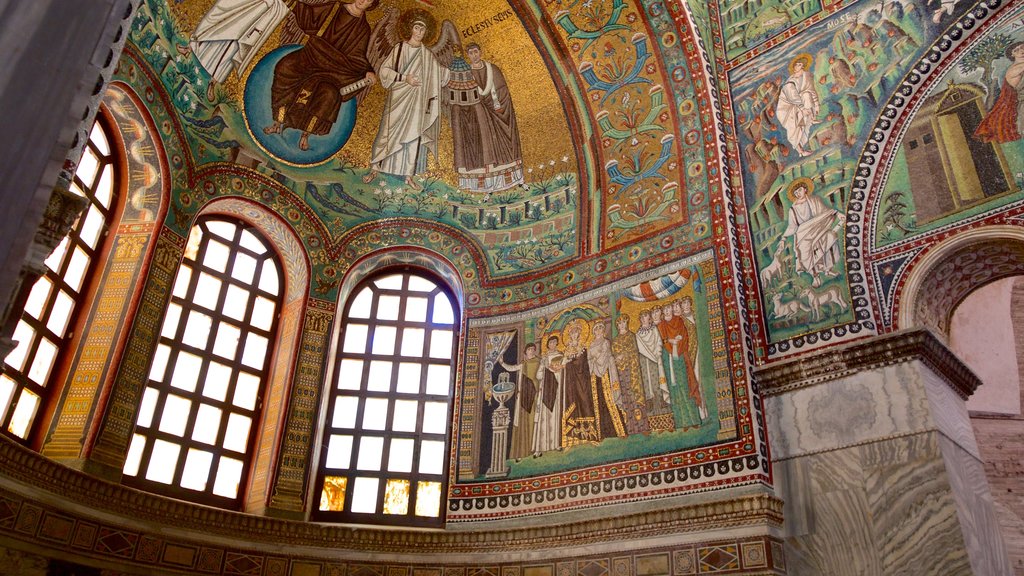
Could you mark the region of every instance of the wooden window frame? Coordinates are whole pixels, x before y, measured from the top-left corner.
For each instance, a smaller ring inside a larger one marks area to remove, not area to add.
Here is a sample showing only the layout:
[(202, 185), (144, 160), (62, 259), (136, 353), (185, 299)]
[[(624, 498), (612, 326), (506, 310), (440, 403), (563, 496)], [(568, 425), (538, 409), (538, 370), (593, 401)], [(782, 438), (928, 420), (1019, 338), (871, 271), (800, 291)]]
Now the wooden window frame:
[[(461, 311), (452, 289), (434, 274), (418, 268), (402, 267), (383, 270), (357, 284), (345, 305), (341, 332), (337, 346), (334, 373), (326, 400), (328, 405), (314, 492), (311, 520), (318, 521), (432, 528), (443, 528), (446, 518), (452, 427), (452, 413), (461, 323)], [(356, 477), (378, 479), (375, 513), (351, 511)], [(416, 516), (417, 484), (421, 481), (440, 483), (440, 499), (437, 517)], [(388, 514), (383, 511), (389, 479), (410, 482), (406, 514)], [(410, 472), (388, 471), (388, 465), (392, 439), (408, 439), (413, 441), (412, 463)], [(437, 474), (420, 472), (418, 464), (423, 441), (443, 441), (441, 473)], [(321, 510), (321, 499), (327, 477), (345, 478), (344, 510)], [(383, 437), (379, 469), (375, 471), (357, 469), (362, 438)], [(413, 431), (393, 431), (396, 400), (415, 400), (417, 404), (417, 422)], [(423, 432), (425, 403), (441, 401), (447, 406), (444, 434)], [(331, 436), (350, 436), (352, 440), (349, 462), (345, 467), (327, 468)], [(367, 398), (388, 400), (384, 429), (363, 429)], [(371, 364), (374, 360), (391, 362), (392, 368), (387, 391), (370, 391), (368, 385)], [(402, 356), (403, 328), (421, 328), (425, 329), (422, 357)], [(397, 392), (400, 363), (419, 364), (419, 393)], [(430, 338), (433, 330), (452, 331), (451, 355), (445, 360), (430, 357)], [(357, 398), (354, 427), (335, 426), (337, 399), (344, 396)], [(444, 395), (427, 393), (428, 368), (432, 366), (447, 365), (449, 372), (447, 391)], [(390, 355), (372, 352), (376, 329), (382, 326), (395, 327), (394, 350)], [(355, 324), (368, 325), (363, 352), (345, 352), (345, 337), (348, 327)], [(408, 297), (420, 297), (429, 294), (425, 322), (404, 320)], [(342, 373), (345, 359), (362, 362), (357, 390), (340, 388), (341, 380), (352, 376)], [(400, 302), (396, 320), (377, 319), (380, 296), (399, 296)], [(447, 298), (453, 312), (453, 322), (449, 324), (433, 322), (434, 299), (442, 294)], [(373, 292), (369, 318), (352, 318), (352, 310), (360, 294), (367, 288)], [(408, 290), (409, 278), (416, 276), (437, 286), (430, 292)], [(395, 275), (402, 277), (402, 289), (379, 288), (374, 282)]]
[[(183, 267), (191, 267), (187, 287), (183, 295), (172, 294), (168, 307), (173, 304), (181, 308), (173, 336), (165, 336), (162, 320), (157, 351), (162, 345), (170, 349), (160, 381), (152, 380), (152, 371), (147, 374), (146, 390), (155, 390), (157, 395), (148, 426), (139, 426), (137, 417), (135, 435), (146, 437), (135, 475), (124, 474), (123, 483), (141, 489), (211, 506), (239, 510), (243, 508), (256, 454), (255, 449), (262, 426), (263, 401), (269, 386), (269, 377), (277, 345), (277, 335), (285, 291), (284, 268), (272, 245), (258, 229), (236, 218), (213, 215), (199, 218), (192, 228), (202, 228), (203, 236), (194, 259), (183, 259), (175, 276), (175, 288)], [(157, 439), (177, 444), (180, 448), (170, 484), (148, 479), (146, 474)], [(204, 491), (181, 486), (189, 448), (213, 454)], [(167, 398), (171, 394), (189, 400), (190, 406), (184, 433), (180, 436), (159, 429)], [(226, 457), (242, 461), (242, 467), (235, 498), (214, 494), (219, 463)], [(188, 391), (172, 385), (175, 368), (182, 352), (197, 356), (201, 362), (194, 390)], [(193, 438), (200, 407), (204, 405), (219, 409), (221, 414), (214, 445)], [(231, 414), (239, 414), (250, 419), (244, 453), (223, 446)], [(224, 394), (224, 401), (203, 394), (210, 366), (214, 362), (230, 369), (231, 376)], [(205, 347), (200, 349), (184, 341), (191, 311), (210, 317), (211, 323)], [(193, 302), (202, 273), (219, 280), (222, 287), (214, 310)], [(238, 384), (238, 375), (243, 373), (261, 378), (251, 411), (233, 403)], [(217, 333), (222, 323), (241, 330), (233, 360), (217, 355), (213, 351), (217, 343)], [(263, 365), (259, 369), (243, 364), (246, 338), (250, 333), (267, 339)], [(249, 295), (242, 321), (224, 313), (230, 286), (246, 289)], [(211, 237), (229, 245), (229, 255), (223, 272), (204, 265)], [(261, 296), (272, 301), (274, 308), (270, 329), (263, 329), (251, 324), (257, 298)], [(240, 253), (256, 259), (256, 270), (252, 283), (246, 284), (231, 275)], [(258, 286), (264, 266), (274, 266), (278, 281), (275, 295)], [(232, 241), (207, 229), (208, 223), (218, 221), (237, 226)], [(265, 252), (260, 254), (241, 245), (242, 234), (247, 231), (263, 244)]]

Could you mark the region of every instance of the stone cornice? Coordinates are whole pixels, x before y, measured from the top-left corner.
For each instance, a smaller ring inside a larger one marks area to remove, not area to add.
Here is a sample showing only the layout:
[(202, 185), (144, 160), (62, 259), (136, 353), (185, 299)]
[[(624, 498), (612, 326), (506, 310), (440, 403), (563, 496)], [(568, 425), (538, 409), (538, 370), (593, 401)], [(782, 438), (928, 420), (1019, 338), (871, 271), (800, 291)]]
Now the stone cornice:
[(920, 360), (945, 379), (954, 391), (964, 399), (971, 395), (981, 383), (977, 376), (944, 344), (929, 329), (913, 328), (858, 341), (757, 368), (753, 375), (756, 388), (763, 397), (770, 397), (823, 382), (840, 378), (862, 371), (893, 365), (913, 360)]
[(610, 517), (542, 526), (433, 531), (368, 528), (277, 519), (211, 508), (147, 493), (96, 478), (53, 461), (7, 439), (0, 442), (0, 473), (20, 486), (7, 485), (9, 489), (29, 498), (83, 514), (87, 509), (107, 517), (120, 517), (126, 527), (150, 531), (179, 528), (195, 537), (208, 535), (250, 546), (260, 543), (364, 552), (460, 553), (465, 554), (549, 549), (555, 541), (560, 548), (714, 530), (750, 527), (767, 533), (782, 524), (782, 501), (766, 492), (735, 496), (723, 495), (722, 499)]

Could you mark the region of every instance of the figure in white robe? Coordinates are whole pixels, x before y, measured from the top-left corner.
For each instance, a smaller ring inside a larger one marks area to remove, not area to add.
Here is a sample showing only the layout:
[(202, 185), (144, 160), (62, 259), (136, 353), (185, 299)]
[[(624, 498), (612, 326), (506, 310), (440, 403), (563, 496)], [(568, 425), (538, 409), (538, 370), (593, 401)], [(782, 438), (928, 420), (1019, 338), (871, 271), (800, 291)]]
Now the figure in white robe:
[(776, 110), (777, 119), (786, 131), (787, 139), (801, 157), (811, 154), (807, 147), (810, 138), (810, 130), (820, 110), (820, 102), (814, 87), (814, 79), (809, 69), (813, 59), (808, 53), (795, 57), (790, 65), (790, 75), (780, 88)]
[[(639, 355), (639, 368), (647, 410), (648, 418), (670, 413), (670, 395), (662, 362), (663, 343), (657, 326), (653, 324), (650, 312), (646, 309), (640, 313), (639, 318), (641, 324), (636, 333), (636, 339)], [(652, 424), (652, 430), (657, 428)]]
[(371, 153), (371, 171), (363, 180), (369, 183), (381, 173), (402, 177), (409, 186), (417, 188), (411, 176), (426, 171), (428, 156), (436, 153), (440, 130), (441, 88), (449, 82), (450, 70), (442, 65), (430, 48), (423, 41), (430, 23), (415, 19), (412, 23), (410, 38), (395, 45), (377, 70), (380, 83), (388, 92), (379, 128)]
[(215, 85), (224, 82), (232, 70), (244, 71), (271, 34), (289, 12), (283, 0), (217, 0), (197, 24), (187, 46), (178, 46), (178, 51), (184, 55), (193, 53), (211, 78), (207, 91), (207, 99), (213, 101)]
[(537, 457), (545, 452), (561, 449), (561, 426), (563, 407), (563, 394), (564, 354), (558, 349), (559, 339), (553, 335), (548, 340), (536, 374), (536, 380), (541, 386), (539, 401), (535, 407), (534, 412), (533, 457)]
[(791, 184), (788, 194), (792, 204), (788, 213), (787, 227), (783, 234), (783, 238), (792, 238), (796, 272), (806, 272), (812, 276), (814, 286), (820, 286), (822, 275), (833, 276), (838, 274), (836, 267), (841, 258), (839, 241), (845, 222), (845, 217), (837, 211), (826, 205), (824, 201), (812, 195), (813, 185), (808, 178), (799, 178)]

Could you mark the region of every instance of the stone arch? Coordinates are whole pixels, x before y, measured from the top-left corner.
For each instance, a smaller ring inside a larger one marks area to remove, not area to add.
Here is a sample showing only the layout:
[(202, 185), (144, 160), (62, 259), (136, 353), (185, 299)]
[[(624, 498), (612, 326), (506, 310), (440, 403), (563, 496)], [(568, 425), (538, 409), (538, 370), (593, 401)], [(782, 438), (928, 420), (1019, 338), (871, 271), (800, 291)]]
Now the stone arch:
[(992, 226), (959, 234), (935, 245), (920, 256), (910, 269), (906, 282), (895, 298), (897, 328), (920, 326), (929, 328), (948, 342), (950, 321), (957, 306), (973, 291), (995, 280), (1012, 276), (1024, 274), (1024, 229), (1014, 226)]

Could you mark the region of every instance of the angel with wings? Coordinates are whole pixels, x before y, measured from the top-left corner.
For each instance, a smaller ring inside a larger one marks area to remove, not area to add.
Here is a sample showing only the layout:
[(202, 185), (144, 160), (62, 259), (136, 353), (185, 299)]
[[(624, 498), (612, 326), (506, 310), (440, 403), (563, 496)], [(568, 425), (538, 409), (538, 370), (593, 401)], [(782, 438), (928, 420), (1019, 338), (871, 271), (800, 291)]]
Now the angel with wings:
[(408, 10), (398, 15), (394, 8), (389, 8), (383, 19), (376, 24), (368, 48), (368, 56), (376, 71), (380, 83), (388, 92), (378, 132), (372, 148), (371, 171), (364, 177), (364, 182), (372, 182), (381, 172), (402, 178), (413, 189), (420, 187), (413, 180), (414, 175), (426, 171), (429, 153), (436, 157), (442, 104), (441, 90), (450, 80), (449, 67), (457, 51), (461, 51), (458, 32), (452, 21), (446, 20), (441, 25), (439, 38), (431, 44), (438, 28), (436, 19), (427, 11), (417, 8)]

